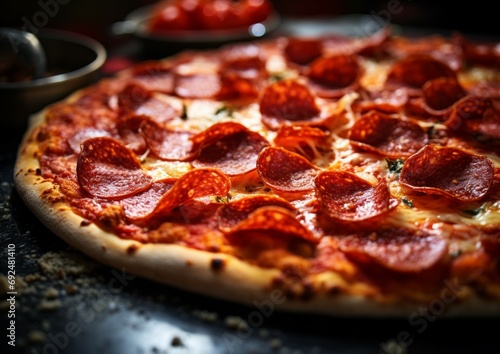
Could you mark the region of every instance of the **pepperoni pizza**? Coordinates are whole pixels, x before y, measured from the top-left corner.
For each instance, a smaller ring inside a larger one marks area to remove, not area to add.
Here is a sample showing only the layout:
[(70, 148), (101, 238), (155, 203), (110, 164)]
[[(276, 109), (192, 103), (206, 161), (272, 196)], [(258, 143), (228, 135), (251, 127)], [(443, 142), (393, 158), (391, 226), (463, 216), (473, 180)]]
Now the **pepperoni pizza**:
[(159, 282), (222, 299), (247, 304), (281, 294), (285, 300), (278, 305), (281, 310), (351, 316), (405, 316), (445, 295), (447, 315), (500, 315), (500, 56), (497, 43), (476, 43), (459, 34), (449, 37), (434, 36), (412, 39), (393, 35), (385, 28), (369, 37), (355, 38), (332, 35), (320, 37), (285, 37), (228, 45), (214, 50), (187, 51), (172, 57), (144, 62), (81, 90), (33, 116), (19, 151), (14, 173), (17, 191), (39, 219), (60, 238), (97, 260)]

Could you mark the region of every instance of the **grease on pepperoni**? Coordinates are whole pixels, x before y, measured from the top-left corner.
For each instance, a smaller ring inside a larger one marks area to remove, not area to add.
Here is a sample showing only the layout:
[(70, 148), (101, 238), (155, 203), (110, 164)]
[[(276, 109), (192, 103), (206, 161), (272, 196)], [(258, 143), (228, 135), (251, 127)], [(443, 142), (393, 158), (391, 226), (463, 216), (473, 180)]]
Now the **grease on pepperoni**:
[(147, 101), (152, 98), (153, 95), (152, 92), (144, 88), (142, 85), (130, 83), (118, 94), (118, 105), (119, 107), (128, 111), (134, 111), (143, 104)]
[(194, 148), (200, 152), (192, 163), (193, 166), (199, 168), (217, 168), (228, 175), (233, 176), (241, 175), (252, 171), (256, 169), (256, 162), (259, 154), (269, 143), (266, 139), (259, 134), (248, 129), (239, 123), (229, 122), (215, 124), (192, 138)]
[(358, 221), (367, 220), (387, 213), (393, 209), (398, 205), (398, 201), (391, 197), (386, 183), (382, 181), (375, 186), (373, 186), (365, 180), (350, 172), (344, 171), (324, 171), (315, 178), (315, 185), (319, 200), (323, 210), (328, 216), (334, 219), (342, 221)]
[(227, 233), (233, 235), (237, 234), (241, 236), (241, 233), (247, 231), (257, 231), (261, 233), (274, 235), (272, 236), (281, 235), (295, 237), (305, 240), (312, 243), (318, 243), (319, 239), (309, 230), (299, 222), (294, 213), (287, 209), (277, 206), (266, 206), (257, 209), (249, 214), (248, 217), (242, 220), (231, 228), (229, 229)]
[(139, 219), (149, 214), (151, 214), (154, 209), (164, 194), (172, 188), (177, 179), (173, 178), (168, 178), (161, 180), (155, 181), (150, 188), (135, 195), (120, 200), (120, 204), (124, 209), (125, 216), (130, 219)]
[(385, 47), (391, 56), (398, 58), (414, 55), (428, 55), (438, 60), (440, 60), (446, 63), (455, 71), (457, 71), (463, 67), (464, 61), (463, 51), (460, 45), (457, 44), (455, 40), (450, 41), (450, 40), (441, 36), (436, 35), (422, 38), (406, 38), (399, 36), (393, 37), (386, 43)]
[(277, 191), (286, 192), (305, 192), (313, 190), (314, 186), (313, 182), (315, 177), (321, 170), (311, 163), (303, 156), (279, 147), (268, 147), (261, 152), (257, 161), (257, 170), (259, 175), (265, 184)]
[(155, 97), (152, 91), (145, 89), (142, 85), (130, 83), (118, 95), (118, 105), (121, 115), (124, 116), (129, 114), (144, 115), (149, 117), (152, 119), (161, 123), (169, 121), (179, 116), (181, 112), (170, 104)]
[(304, 126), (282, 125), (279, 129), (273, 142), (275, 145), (300, 154), (309, 159), (313, 159), (314, 157), (321, 156), (317, 149), (331, 149), (328, 145), (330, 134), (327, 132), (318, 128), (305, 125)]
[(427, 145), (418, 152), (407, 159), (403, 166), (400, 176), (400, 183), (416, 191), (442, 195), (461, 201), (470, 202), (479, 200), (486, 196), (492, 185), (494, 176), (494, 167), (492, 161), (485, 156), (473, 154), (463, 150), (456, 148)]
[(174, 90), (175, 94), (183, 98), (213, 98), (221, 91), (221, 84), (219, 75), (215, 73), (199, 73), (197, 74), (184, 74), (186, 75), (176, 74), (174, 82)]
[(287, 209), (293, 212), (295, 209), (287, 200), (277, 196), (271, 195), (251, 195), (231, 202), (220, 207), (217, 212), (217, 217), (219, 228), (225, 232), (229, 232), (240, 222), (248, 218), (249, 214), (262, 207), (269, 206), (275, 206)]
[(421, 89), (426, 82), (430, 80), (442, 77), (452, 78), (456, 78), (455, 72), (445, 63), (436, 59), (429, 55), (419, 54), (421, 55), (411, 55), (399, 60), (395, 63), (393, 65), (387, 77), (386, 84), (399, 87), (402, 85), (415, 89)]
[(230, 73), (246, 79), (255, 79), (267, 76), (266, 75), (266, 63), (261, 57), (259, 49), (252, 46), (249, 46), (246, 50), (240, 51), (233, 50), (228, 53), (227, 57), (223, 58), (224, 61), (221, 69), (221, 73)]
[(79, 183), (84, 190), (93, 196), (108, 199), (119, 199), (133, 195), (150, 188), (152, 182), (152, 178), (142, 170), (141, 165), (133, 152), (120, 142), (112, 138), (106, 137), (98, 137), (85, 140), (81, 146), (81, 152), (78, 158), (77, 165), (77, 175)]
[(81, 143), (86, 140), (91, 138), (100, 137), (111, 137), (111, 134), (107, 131), (102, 129), (94, 128), (86, 128), (77, 131), (72, 137), (68, 138), (68, 143), (75, 153), (79, 154), (81, 150)]
[(339, 239), (339, 249), (351, 258), (363, 262), (371, 262), (382, 266), (393, 271), (407, 273), (417, 273), (431, 268), (440, 262), (447, 253), (448, 248), (445, 240), (422, 230), (416, 230), (405, 228), (392, 228), (369, 233), (352, 235)]
[(337, 98), (342, 96), (348, 92), (356, 90), (357, 86), (357, 81), (361, 74), (361, 68), (355, 55), (350, 55), (340, 54), (332, 56), (324, 56), (317, 59), (312, 62), (309, 67), (308, 77), (312, 88), (318, 96), (326, 98)]
[(350, 131), (349, 137), (351, 144), (363, 150), (368, 151), (375, 152), (391, 158), (407, 157), (413, 154), (428, 143), (428, 136), (419, 124), (409, 120), (405, 120), (384, 114), (377, 111), (370, 111), (362, 116), (354, 125)]
[(485, 41), (479, 42), (473, 42), (467, 39), (461, 35), (456, 35), (455, 38), (456, 43), (460, 45), (463, 50), (464, 56), (466, 61), (474, 65), (479, 66), (485, 66), (499, 69), (500, 65), (500, 48), (498, 43)]
[(306, 65), (322, 55), (322, 41), (318, 39), (312, 38), (289, 38), (284, 49), (285, 58), (294, 63), (301, 65)]
[(117, 123), (117, 127), (120, 139), (126, 146), (137, 154), (141, 154), (145, 153), (147, 149), (147, 145), (143, 137), (140, 132), (140, 127), (142, 122), (151, 120), (147, 116), (131, 114), (124, 117)]
[(147, 145), (153, 154), (162, 160), (171, 161), (186, 161), (191, 160), (196, 157), (198, 151), (193, 149), (193, 144), (191, 140), (194, 134), (188, 131), (176, 130), (165, 128), (152, 121), (144, 120), (141, 125), (140, 129)]
[(375, 110), (387, 113), (399, 113), (408, 101), (408, 91), (402, 87), (394, 90), (388, 90), (370, 91), (362, 92), (367, 96), (362, 99), (355, 101), (354, 108), (364, 113), (371, 110)]
[(465, 96), (466, 93), (456, 78), (444, 77), (430, 80), (425, 83), (422, 88), (423, 97), (427, 106), (434, 111), (439, 111), (447, 109), (460, 99)]
[(152, 61), (147, 61), (137, 65), (130, 70), (133, 77), (133, 80), (148, 90), (158, 92), (169, 94), (173, 92), (174, 76), (172, 69), (173, 65), (154, 60)]
[(220, 91), (216, 94), (215, 99), (221, 101), (225, 101), (241, 99), (257, 99), (258, 95), (255, 82), (253, 80), (230, 73), (226, 73), (221, 76), (221, 86)]
[(146, 214), (141, 214), (136, 221), (147, 222), (152, 219), (170, 215), (174, 209), (197, 198), (212, 196), (217, 196), (221, 197), (227, 195), (231, 187), (231, 183), (227, 176), (219, 170), (207, 168), (208, 169), (195, 169), (188, 172), (175, 181), (172, 187), (164, 194), (150, 213)]
[(456, 102), (453, 106), (446, 114), (444, 118), (444, 123), (450, 130), (470, 135), (479, 135), (493, 139), (500, 139), (500, 108), (496, 107), (493, 101), (488, 96), (487, 98), (469, 95)]
[(320, 111), (316, 103), (315, 97), (311, 92), (308, 87), (294, 80), (283, 80), (268, 86), (263, 93), (260, 102), (260, 112), (262, 115), (263, 123), (272, 129), (277, 129), (281, 124), (285, 123), (305, 121), (309, 121), (317, 117)]

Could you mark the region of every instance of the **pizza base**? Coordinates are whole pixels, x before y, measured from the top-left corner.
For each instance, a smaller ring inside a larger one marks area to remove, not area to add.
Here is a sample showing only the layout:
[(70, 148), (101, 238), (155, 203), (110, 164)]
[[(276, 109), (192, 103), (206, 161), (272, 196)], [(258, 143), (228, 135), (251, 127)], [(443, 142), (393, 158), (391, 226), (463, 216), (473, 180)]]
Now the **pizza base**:
[[(43, 123), (45, 110), (31, 116), (29, 127), (20, 146), (14, 172), (15, 188), (26, 205), (45, 226), (74, 248), (101, 263), (150, 280), (200, 294), (257, 308), (264, 303), (280, 311), (350, 317), (365, 317), (386, 318), (393, 317), (406, 318), (420, 314), (426, 309), (431, 312), (439, 310), (442, 317), (494, 317), (500, 315), (500, 303), (470, 296), (456, 301), (450, 301), (449, 297), (437, 298), (425, 303), (395, 301), (381, 302), (367, 297), (338, 294), (315, 294), (311, 299), (301, 300), (287, 297), (282, 290), (273, 286), (273, 281), (279, 274), (278, 270), (257, 267), (227, 254), (206, 252), (172, 244), (145, 244), (132, 240), (122, 239), (101, 229), (94, 224), (87, 225), (84, 219), (76, 214), (63, 202), (50, 202), (41, 196), (55, 186), (50, 181), (36, 175), (35, 171), (39, 166), (35, 154), (37, 148), (36, 143), (27, 139), (39, 125)], [(216, 258), (225, 262), (222, 269), (215, 270), (211, 268), (211, 262)], [(446, 310), (441, 314), (443, 303)], [(72, 99), (78, 95), (73, 95), (66, 100)]]

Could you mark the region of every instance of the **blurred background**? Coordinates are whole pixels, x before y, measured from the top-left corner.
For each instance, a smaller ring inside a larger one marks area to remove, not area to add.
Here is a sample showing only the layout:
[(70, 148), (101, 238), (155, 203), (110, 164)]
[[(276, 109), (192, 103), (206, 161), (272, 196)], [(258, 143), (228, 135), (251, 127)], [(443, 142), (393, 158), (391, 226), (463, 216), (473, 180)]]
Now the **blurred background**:
[[(385, 19), (389, 14), (391, 23), (400, 25), (453, 30), (474, 34), (492, 36), (500, 36), (500, 29), (498, 12), (492, 9), (490, 2), (480, 0), (472, 2), (466, 1), (389, 0), (271, 0), (275, 8), (283, 17), (304, 18), (311, 18), (329, 16), (337, 16), (347, 14), (376, 14)], [(137, 8), (154, 3), (154, 0), (35, 0), (10, 0), (2, 2), (2, 9), (0, 13), (0, 27), (31, 25), (41, 27), (63, 29), (85, 34), (100, 41), (107, 47), (115, 45), (117, 39), (110, 35), (110, 27), (114, 22), (123, 20), (126, 15)], [(391, 7), (399, 10), (390, 12)]]

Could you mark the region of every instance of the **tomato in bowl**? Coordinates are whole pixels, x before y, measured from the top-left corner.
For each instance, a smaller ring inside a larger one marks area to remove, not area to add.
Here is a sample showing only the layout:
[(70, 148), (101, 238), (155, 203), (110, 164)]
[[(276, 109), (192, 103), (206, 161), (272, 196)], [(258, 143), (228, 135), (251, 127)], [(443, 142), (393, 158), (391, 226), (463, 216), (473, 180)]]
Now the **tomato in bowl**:
[(274, 10), (269, 0), (168, 0), (160, 2), (153, 7), (147, 26), (148, 31), (155, 34), (168, 33), (174, 31), (196, 31), (247, 30), (249, 26), (268, 20), (273, 14)]

